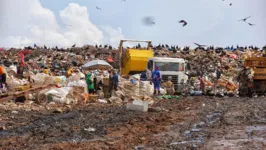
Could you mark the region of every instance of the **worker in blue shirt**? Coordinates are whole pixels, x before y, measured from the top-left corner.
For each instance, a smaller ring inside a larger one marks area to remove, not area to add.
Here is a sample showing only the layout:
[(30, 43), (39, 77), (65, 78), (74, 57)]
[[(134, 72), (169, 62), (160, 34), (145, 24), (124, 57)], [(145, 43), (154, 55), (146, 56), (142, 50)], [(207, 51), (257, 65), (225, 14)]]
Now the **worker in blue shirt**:
[(114, 70), (113, 74), (114, 72), (112, 79), (115, 92), (116, 91), (118, 90), (118, 85), (119, 79), (118, 75)]
[(156, 70), (152, 72), (152, 81), (154, 85), (154, 95), (156, 95), (156, 91), (158, 91), (158, 95), (160, 95), (160, 85), (161, 79), (160, 75), (159, 66), (156, 66), (155, 69)]

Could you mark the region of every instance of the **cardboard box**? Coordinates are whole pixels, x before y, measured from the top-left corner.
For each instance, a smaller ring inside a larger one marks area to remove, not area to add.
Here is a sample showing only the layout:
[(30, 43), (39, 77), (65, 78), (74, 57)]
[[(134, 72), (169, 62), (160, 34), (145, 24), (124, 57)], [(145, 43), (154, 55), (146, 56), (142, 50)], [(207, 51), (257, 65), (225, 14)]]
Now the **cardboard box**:
[(103, 83), (105, 86), (109, 86), (110, 82), (109, 84), (109, 78), (103, 78)]

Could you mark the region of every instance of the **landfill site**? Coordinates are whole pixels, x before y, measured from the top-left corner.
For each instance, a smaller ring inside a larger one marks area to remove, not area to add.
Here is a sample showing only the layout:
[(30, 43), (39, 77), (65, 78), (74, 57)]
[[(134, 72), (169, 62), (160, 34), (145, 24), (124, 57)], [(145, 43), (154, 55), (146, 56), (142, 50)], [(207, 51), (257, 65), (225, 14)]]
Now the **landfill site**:
[[(266, 83), (266, 46), (261, 48), (251, 46), (243, 47), (239, 46), (222, 48), (212, 46), (208, 47), (200, 45), (194, 49), (187, 47), (170, 46), (166, 44), (152, 45), (152, 41), (122, 40), (118, 48), (107, 45), (86, 45), (82, 47), (73, 46), (66, 49), (41, 47), (36, 45), (27, 47), (23, 49), (1, 49), (0, 54), (1, 59), (0, 78), (0, 149), (18, 150), (25, 149), (58, 150), (86, 150), (91, 149), (114, 150), (137, 149), (135, 150), (168, 149), (188, 150), (192, 149), (211, 150), (262, 150), (266, 148), (266, 105), (265, 101)], [(124, 47), (123, 42), (135, 42), (147, 44), (147, 46), (137, 45), (133, 47)]]

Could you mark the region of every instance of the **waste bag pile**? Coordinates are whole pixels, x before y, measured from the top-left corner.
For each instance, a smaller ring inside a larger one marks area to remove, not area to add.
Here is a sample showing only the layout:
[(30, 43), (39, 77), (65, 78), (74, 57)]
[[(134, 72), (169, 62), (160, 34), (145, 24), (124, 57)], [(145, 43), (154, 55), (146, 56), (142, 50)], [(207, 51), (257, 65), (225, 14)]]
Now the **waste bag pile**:
[[(74, 47), (65, 49), (41, 47), (27, 47), (24, 49), (13, 49), (5, 50), (0, 52), (1, 64), (5, 76), (1, 77), (1, 89), (0, 91), (1, 97), (6, 97), (18, 92), (29, 91), (35, 92), (35, 98), (40, 102), (44, 102), (48, 103), (52, 101), (58, 103), (76, 103), (96, 101), (103, 103), (118, 103), (127, 102), (135, 100), (142, 100), (151, 103), (154, 89), (150, 81), (141, 81), (139, 74), (123, 78), (118, 75), (119, 61), (119, 51), (111, 46), (105, 45), (93, 46), (88, 45), (81, 47)], [(191, 95), (214, 94), (225, 94), (238, 95), (239, 82), (244, 83), (253, 78), (255, 72), (250, 68), (245, 68), (243, 64), (245, 59), (252, 57), (263, 57), (266, 50), (251, 49), (244, 49), (238, 48), (231, 50), (220, 48), (215, 49), (211, 47), (206, 50), (198, 49), (190, 49), (189, 47), (181, 48), (173, 46), (163, 45), (153, 46), (154, 56), (159, 57), (184, 58), (186, 61), (186, 73), (187, 77), (183, 89), (182, 93), (190, 93)], [(34, 89), (42, 85), (54, 85), (51, 87), (42, 89), (41, 91)], [(163, 86), (160, 90), (160, 95), (167, 95), (167, 89)], [(87, 64), (96, 65), (92, 68)], [(137, 50), (141, 46), (135, 46)], [(102, 62), (96, 60), (104, 60)]]

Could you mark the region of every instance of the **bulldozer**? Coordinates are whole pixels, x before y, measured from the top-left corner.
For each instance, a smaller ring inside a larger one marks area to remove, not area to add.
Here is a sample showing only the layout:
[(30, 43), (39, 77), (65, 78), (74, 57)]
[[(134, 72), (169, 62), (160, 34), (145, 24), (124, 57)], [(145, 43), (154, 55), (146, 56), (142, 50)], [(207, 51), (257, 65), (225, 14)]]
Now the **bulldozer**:
[[(241, 96), (245, 96), (247, 95), (251, 97), (254, 94), (265, 94), (266, 92), (266, 58), (264, 57), (249, 57), (251, 58), (247, 58), (244, 63), (244, 70), (242, 74), (240, 72), (240, 74), (239, 78), (243, 78), (240, 80), (239, 81), (239, 95)], [(248, 70), (250, 70), (249, 75), (244, 73)]]

